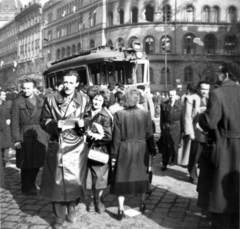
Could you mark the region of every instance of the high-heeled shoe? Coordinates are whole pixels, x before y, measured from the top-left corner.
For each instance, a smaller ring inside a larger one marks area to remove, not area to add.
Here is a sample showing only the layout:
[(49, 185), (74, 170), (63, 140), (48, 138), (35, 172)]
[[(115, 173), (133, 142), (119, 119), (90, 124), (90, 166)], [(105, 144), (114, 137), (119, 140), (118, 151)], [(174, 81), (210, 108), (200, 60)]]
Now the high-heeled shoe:
[(121, 221), (124, 217), (125, 219), (125, 215), (124, 210), (122, 210), (118, 209), (118, 220)]
[(145, 203), (143, 203), (142, 205), (141, 203), (140, 209), (141, 213), (144, 213), (147, 209)]

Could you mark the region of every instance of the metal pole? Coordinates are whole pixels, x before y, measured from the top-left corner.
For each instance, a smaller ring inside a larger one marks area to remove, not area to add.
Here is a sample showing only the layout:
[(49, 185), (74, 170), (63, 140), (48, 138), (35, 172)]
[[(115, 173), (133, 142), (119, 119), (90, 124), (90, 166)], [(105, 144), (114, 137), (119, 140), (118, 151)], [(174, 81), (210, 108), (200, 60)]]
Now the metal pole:
[(167, 30), (166, 32), (167, 26), (167, 13), (166, 0), (165, 3), (164, 23), (165, 39), (165, 53), (164, 58), (165, 56), (164, 60), (165, 58), (165, 89), (167, 92), (167, 82), (168, 84), (167, 79), (167, 34), (166, 36)]

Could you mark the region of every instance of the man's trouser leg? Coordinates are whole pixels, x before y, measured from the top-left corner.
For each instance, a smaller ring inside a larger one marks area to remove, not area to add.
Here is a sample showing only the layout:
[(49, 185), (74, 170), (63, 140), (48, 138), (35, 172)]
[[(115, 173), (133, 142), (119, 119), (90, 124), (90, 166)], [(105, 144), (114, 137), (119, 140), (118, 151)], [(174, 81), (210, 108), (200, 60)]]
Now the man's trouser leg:
[(35, 168), (31, 169), (31, 182), (32, 188), (36, 189), (36, 185), (35, 184), (38, 173), (40, 169), (41, 168)]
[(31, 170), (29, 169), (21, 169), (21, 180), (22, 188), (22, 192), (26, 193), (30, 191), (32, 189), (31, 180)]
[(203, 144), (199, 142), (196, 142), (192, 141), (191, 145), (189, 161), (188, 166), (188, 171), (191, 179), (196, 182), (198, 181), (197, 166), (198, 161), (203, 149)]
[(39, 170), (39, 168), (31, 168), (29, 169), (21, 169), (21, 178), (22, 188), (22, 192), (28, 192), (33, 189), (35, 189), (35, 184), (36, 178), (38, 174)]

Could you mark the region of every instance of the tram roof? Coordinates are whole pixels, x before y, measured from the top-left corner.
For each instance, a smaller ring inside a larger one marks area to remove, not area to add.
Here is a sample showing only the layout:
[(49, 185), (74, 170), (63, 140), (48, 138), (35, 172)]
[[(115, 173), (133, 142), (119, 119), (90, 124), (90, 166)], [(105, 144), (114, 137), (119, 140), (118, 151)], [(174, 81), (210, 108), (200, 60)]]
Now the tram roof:
[(62, 59), (54, 62), (48, 63), (47, 67), (49, 68), (43, 73), (45, 75), (51, 72), (55, 72), (55, 71), (63, 69), (72, 68), (87, 64), (101, 62), (123, 61), (125, 60), (123, 51), (116, 50), (112, 50), (108, 48), (109, 49), (99, 49), (87, 50), (83, 50), (78, 54), (68, 57)]

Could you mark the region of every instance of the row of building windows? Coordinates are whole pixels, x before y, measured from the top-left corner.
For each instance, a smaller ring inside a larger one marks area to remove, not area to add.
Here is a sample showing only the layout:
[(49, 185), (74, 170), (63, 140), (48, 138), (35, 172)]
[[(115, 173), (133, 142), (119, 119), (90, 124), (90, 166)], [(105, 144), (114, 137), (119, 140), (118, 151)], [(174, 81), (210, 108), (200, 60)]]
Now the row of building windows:
[[(143, 40), (143, 47), (144, 51), (148, 54), (152, 54), (160, 52), (161, 53), (165, 53), (165, 50), (168, 54), (173, 52), (172, 43), (173, 45), (172, 37), (168, 36), (162, 36), (160, 39), (160, 50), (156, 52), (155, 43), (155, 38), (152, 36), (146, 36)], [(238, 41), (237, 37), (233, 34), (229, 34), (225, 36), (224, 41), (222, 45), (225, 52), (225, 54), (233, 55), (238, 53)], [(216, 54), (217, 50), (219, 46), (217, 43), (218, 41), (215, 35), (213, 34), (208, 34), (204, 36), (203, 41), (203, 48), (204, 54)], [(183, 47), (182, 52), (184, 54), (196, 54), (196, 50), (197, 44), (196, 46), (195, 40), (197, 39), (195, 35), (191, 33), (188, 33), (183, 36), (182, 47)], [(116, 48), (124, 48), (125, 46), (125, 42), (123, 38), (118, 38), (116, 44)], [(132, 41), (136, 39), (138, 39), (139, 38), (134, 36), (129, 38), (128, 42), (127, 47), (131, 47)], [(114, 46), (112, 40), (108, 40), (107, 44), (109, 45), (107, 46)]]
[[(78, 45), (73, 44), (70, 48), (70, 46), (64, 47), (60, 49), (57, 49), (56, 54), (56, 59), (58, 60), (67, 56), (70, 56), (76, 54), (80, 52), (82, 46), (81, 43), (76, 44)], [(95, 41), (91, 39), (89, 43), (89, 47), (92, 48), (96, 47), (95, 46)]]
[[(57, 9), (57, 19), (64, 17), (67, 15), (74, 13), (78, 10), (82, 8), (83, 6), (83, 0), (74, 0), (76, 1), (69, 2), (69, 3), (65, 5), (60, 8)], [(93, 0), (95, 1), (90, 1), (86, 2), (89, 4), (90, 2), (90, 4), (99, 0)], [(51, 20), (53, 19), (49, 20), (49, 22), (53, 21)]]
[(34, 14), (30, 16), (24, 20), (22, 20), (19, 24), (19, 30), (20, 32), (40, 22), (41, 16), (42, 15), (36, 15)]
[(36, 41), (32, 41), (27, 43), (20, 46), (20, 54), (23, 55), (28, 53), (34, 50), (34, 47), (36, 51), (37, 50), (40, 48), (40, 40), (38, 39), (34, 40)]
[(14, 51), (15, 48), (17, 48), (17, 40), (13, 40), (15, 41), (11, 41), (6, 44), (5, 44), (0, 47), (0, 54), (4, 54), (5, 53)]
[[(221, 20), (220, 15), (220, 7), (218, 6), (212, 6), (214, 7), (207, 6), (203, 6), (202, 11), (202, 21), (205, 22), (212, 22), (216, 23), (220, 21)], [(185, 7), (183, 11), (183, 20), (189, 22), (194, 22), (195, 20), (195, 10), (194, 6), (190, 4)], [(171, 21), (173, 20), (173, 16), (172, 7), (168, 4), (161, 9), (162, 15), (162, 21)], [(225, 20), (228, 22), (232, 23), (236, 22), (237, 18), (237, 8), (234, 6), (229, 6), (227, 9), (227, 15)], [(154, 15), (158, 12), (155, 12), (154, 7), (150, 5), (147, 5), (143, 13), (144, 16), (146, 21), (150, 22), (154, 22)], [(139, 11), (137, 7), (133, 7), (131, 10), (131, 23), (138, 23), (139, 21)], [(116, 14), (118, 24), (123, 24), (125, 23), (124, 18), (124, 10), (119, 8), (117, 16)], [(114, 24), (114, 16), (113, 12), (109, 12), (108, 15), (108, 26), (113, 26)]]
[[(189, 83), (193, 83), (194, 81), (194, 70), (192, 66), (187, 66), (184, 68), (183, 77), (183, 83), (187, 84)], [(160, 72), (160, 79), (159, 83), (162, 84), (166, 84), (164, 83), (171, 84), (172, 84), (172, 77), (170, 69), (168, 67), (166, 73), (167, 73), (167, 77), (165, 77), (165, 67), (163, 67)], [(150, 68), (150, 82), (151, 84), (155, 84), (154, 72), (152, 68)], [(210, 75), (206, 75), (204, 79), (209, 81), (210, 82), (215, 82), (215, 76)]]
[(18, 33), (17, 26), (16, 28), (15, 24), (12, 26), (8, 26), (4, 29), (1, 30), (0, 37), (0, 41), (2, 41), (9, 38), (10, 37), (15, 35)]
[(17, 52), (16, 52), (9, 54), (2, 57), (1, 60), (1, 62), (2, 60), (4, 64), (11, 63), (13, 63), (13, 61), (17, 60)]

